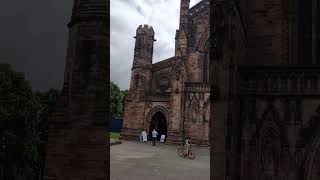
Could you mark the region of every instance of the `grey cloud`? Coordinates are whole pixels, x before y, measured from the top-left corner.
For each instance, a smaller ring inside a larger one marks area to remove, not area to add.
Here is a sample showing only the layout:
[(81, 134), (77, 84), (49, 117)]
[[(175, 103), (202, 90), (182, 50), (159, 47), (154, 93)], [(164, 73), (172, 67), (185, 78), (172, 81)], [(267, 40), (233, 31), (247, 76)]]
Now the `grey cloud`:
[[(62, 86), (68, 36), (68, 31), (67, 24), (70, 19), (72, 8), (72, 1), (60, 0), (49, 1), (37, 0), (10, 0), (5, 1), (0, 1), (0, 20), (1, 24), (0, 33), (0, 63), (8, 63), (12, 65), (15, 70), (25, 72), (27, 79), (30, 80), (35, 89), (44, 90), (51, 88), (61, 88)], [(111, 0), (111, 45), (111, 80), (115, 81), (123, 89), (127, 89), (129, 85), (131, 69), (133, 57), (134, 41), (133, 37), (139, 24), (149, 24), (154, 27), (156, 34), (157, 41), (155, 44), (154, 62), (173, 56), (174, 52), (174, 41), (175, 29), (178, 28), (179, 0)]]
[(136, 9), (142, 16), (145, 16), (142, 10), (142, 8), (139, 4), (138, 6), (137, 4)]
[[(157, 62), (173, 56), (174, 54), (174, 43), (175, 31), (178, 27), (179, 19), (179, 12), (180, 0), (130, 0), (132, 1), (125, 0), (113, 1), (111, 4), (111, 32), (113, 32), (111, 38), (111, 79), (121, 87), (121, 89), (128, 89), (131, 76), (131, 68), (133, 59), (134, 41), (133, 36), (135, 35), (135, 31), (138, 25), (143, 24), (147, 24), (152, 25), (155, 31), (155, 38), (158, 40), (155, 42), (153, 62)], [(192, 0), (191, 5), (196, 4), (200, 0)]]

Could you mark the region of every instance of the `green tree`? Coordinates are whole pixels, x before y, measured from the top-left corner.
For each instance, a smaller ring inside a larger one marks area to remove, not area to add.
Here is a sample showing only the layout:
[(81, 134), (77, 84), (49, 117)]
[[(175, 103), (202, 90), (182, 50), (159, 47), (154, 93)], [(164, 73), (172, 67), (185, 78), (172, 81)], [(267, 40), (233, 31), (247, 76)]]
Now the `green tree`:
[(37, 109), (38, 111), (38, 118), (37, 131), (39, 138), (40, 136), (39, 153), (39, 167), (42, 168), (38, 170), (38, 174), (42, 171), (43, 174), (43, 169), (45, 161), (45, 153), (46, 149), (45, 148), (45, 144), (47, 143), (48, 137), (48, 120), (52, 113), (55, 109), (56, 104), (60, 95), (60, 91), (55, 89), (51, 89), (45, 92), (35, 92), (35, 98), (39, 105)]
[(35, 98), (30, 85), (22, 73), (14, 72), (8, 64), (0, 64), (0, 141), (1, 145), (0, 150), (0, 166), (5, 167), (7, 172), (15, 176), (26, 176), (30, 177), (35, 175), (37, 168), (39, 153), (38, 154), (39, 137), (37, 133), (38, 113), (39, 104)]
[(119, 87), (119, 86), (112, 82), (110, 82), (110, 106), (111, 116), (114, 117), (121, 117), (122, 115), (123, 109), (122, 104), (122, 100), (123, 96), (121, 91)]
[(61, 92), (59, 90), (53, 89), (51, 87), (51, 89), (45, 92), (39, 92), (39, 91), (35, 93), (35, 97), (37, 101), (39, 104), (38, 111), (39, 115), (38, 126), (38, 133), (42, 141), (47, 141), (48, 135), (48, 119), (51, 114), (55, 109), (55, 107)]
[(128, 94), (128, 90), (124, 90), (124, 91), (121, 90), (118, 85), (113, 82), (110, 82), (110, 101), (109, 106), (110, 104), (110, 113), (112, 117), (118, 117), (116, 118), (123, 117), (125, 102), (125, 100)]

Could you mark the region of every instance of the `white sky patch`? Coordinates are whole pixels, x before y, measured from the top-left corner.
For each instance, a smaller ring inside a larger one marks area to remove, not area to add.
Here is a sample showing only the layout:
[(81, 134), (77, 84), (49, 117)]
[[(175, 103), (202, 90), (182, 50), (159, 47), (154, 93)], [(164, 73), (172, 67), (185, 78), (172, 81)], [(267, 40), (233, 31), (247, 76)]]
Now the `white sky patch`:
[[(110, 33), (110, 43), (111, 59), (110, 63), (111, 77), (111, 81), (113, 81), (120, 86), (121, 89), (128, 89), (130, 82), (135, 40), (133, 37), (135, 36), (136, 28), (140, 25), (147, 24), (153, 26), (155, 33), (155, 39), (157, 40), (154, 45), (153, 63), (172, 57), (174, 54), (175, 33), (179, 26), (180, 0), (111, 0), (110, 5), (111, 14), (110, 19), (111, 26)], [(201, 0), (191, 0), (191, 7), (200, 1)]]

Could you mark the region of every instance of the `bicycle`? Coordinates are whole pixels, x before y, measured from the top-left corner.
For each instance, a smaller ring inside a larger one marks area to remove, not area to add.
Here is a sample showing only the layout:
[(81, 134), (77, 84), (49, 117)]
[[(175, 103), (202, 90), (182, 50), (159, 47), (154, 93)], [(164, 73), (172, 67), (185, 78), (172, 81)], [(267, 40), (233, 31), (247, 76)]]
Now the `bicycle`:
[(187, 156), (185, 153), (185, 148), (180, 146), (178, 149), (178, 154), (179, 156), (184, 158), (188, 157), (190, 159), (195, 159), (195, 154), (194, 150), (190, 149), (192, 148), (190, 146)]

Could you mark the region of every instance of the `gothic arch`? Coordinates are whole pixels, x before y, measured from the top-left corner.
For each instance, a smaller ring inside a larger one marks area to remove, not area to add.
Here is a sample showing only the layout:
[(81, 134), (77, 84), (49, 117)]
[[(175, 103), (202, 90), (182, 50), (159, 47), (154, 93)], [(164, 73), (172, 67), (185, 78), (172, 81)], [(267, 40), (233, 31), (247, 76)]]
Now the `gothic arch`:
[(318, 133), (318, 134), (314, 140), (310, 148), (312, 149), (307, 155), (306, 164), (305, 171), (306, 169), (305, 175), (305, 179), (308, 180), (318, 180), (320, 176), (320, 138), (320, 133)]
[(191, 108), (192, 102), (193, 104), (194, 100), (197, 105), (198, 107), (199, 105), (199, 100), (196, 94), (192, 93), (189, 95), (191, 96), (188, 106), (188, 108)]
[[(276, 132), (280, 135), (279, 136), (283, 138), (282, 140), (286, 142), (285, 134), (283, 125), (280, 123), (279, 114), (276, 108), (273, 105), (268, 107), (263, 111), (262, 115), (262, 119), (258, 120), (256, 126), (256, 130), (250, 132), (245, 130), (245, 128), (250, 127), (250, 120), (252, 120), (253, 119), (243, 118), (243, 122), (241, 124), (241, 128), (243, 132), (242, 131), (242, 136), (244, 136), (248, 137), (252, 140), (258, 138), (259, 138), (260, 135), (262, 131), (264, 131), (265, 128), (272, 128)], [(255, 106), (251, 104), (254, 102), (246, 102), (250, 104), (244, 104), (247, 106)], [(256, 117), (250, 117), (253, 118), (258, 118)], [(249, 111), (251, 110), (246, 110)]]
[(273, 125), (274, 128), (279, 128), (279, 133), (283, 134), (283, 127), (281, 123), (282, 121), (280, 119), (279, 112), (274, 105), (273, 102), (268, 102), (272, 104), (267, 105), (267, 107), (265, 111), (263, 112), (262, 116), (262, 120), (260, 124), (258, 125), (261, 127), (268, 125)]
[[(241, 160), (243, 164), (242, 168), (242, 173), (244, 173), (244, 176), (251, 176), (252, 179), (256, 179), (265, 180), (272, 177), (281, 177), (284, 172), (283, 170), (284, 168), (281, 157), (282, 153), (281, 150), (283, 142), (283, 134), (280, 127), (273, 121), (264, 122), (263, 125), (255, 131), (255, 132), (248, 140), (244, 145), (246, 150), (242, 150)], [(272, 180), (278, 180), (277, 178)]]
[(197, 44), (196, 48), (199, 52), (204, 53), (202, 52), (206, 52), (206, 47), (208, 40), (209, 42), (210, 34), (210, 29), (208, 28), (207, 27), (205, 31), (202, 35), (200, 39)]
[(320, 125), (319, 123), (314, 125), (315, 127), (315, 129), (310, 133), (313, 134), (310, 138), (311, 138), (310, 144), (308, 145), (306, 150), (304, 164), (305, 164), (304, 168), (305, 170), (304, 174), (305, 178), (303, 179), (308, 180), (318, 180), (320, 177)]
[(167, 129), (171, 128), (170, 127), (169, 125), (170, 125), (169, 113), (167, 109), (165, 107), (161, 106), (157, 106), (153, 108), (149, 111), (149, 112), (146, 118), (146, 122), (144, 126), (145, 129), (148, 133), (150, 129), (150, 126), (149, 126), (152, 120), (152, 119), (156, 113), (160, 112), (165, 116), (166, 120)]
[(274, 107), (270, 107), (265, 110), (263, 117), (265, 118), (261, 119), (262, 124), (257, 124), (257, 129), (254, 131), (248, 134), (249, 140), (248, 144), (253, 143), (255, 144), (254, 149), (251, 149), (250, 161), (255, 164), (254, 168), (258, 170), (254, 176), (259, 179), (264, 180), (269, 178), (280, 177), (283, 172), (283, 167), (281, 159), (281, 151), (282, 145), (285, 140), (283, 131), (281, 126), (277, 122), (277, 112)]
[(198, 118), (199, 114), (199, 100), (196, 95), (195, 93), (193, 96), (192, 94), (192, 97), (188, 106), (188, 114), (187, 112), (188, 118), (192, 121), (190, 122), (195, 123), (197, 122), (199, 117)]
[(210, 33), (209, 28), (206, 28), (205, 32), (203, 33), (201, 37), (197, 43), (196, 48), (197, 51), (202, 54), (203, 58), (202, 65), (202, 81), (208, 83), (209, 79), (209, 49), (210, 41), (209, 43)]
[(262, 116), (264, 117), (259, 121), (261, 122), (257, 125), (257, 129), (253, 136), (253, 137), (258, 138), (261, 136), (261, 133), (266, 131), (264, 130), (266, 129), (271, 129), (280, 137), (282, 142), (284, 143), (288, 143), (288, 139), (286, 138), (285, 131), (283, 124), (279, 122), (283, 122), (279, 119), (279, 113), (275, 107), (273, 106), (269, 107), (267, 107)]
[(166, 118), (167, 122), (168, 125), (169, 123), (169, 113), (165, 107), (161, 106), (157, 106), (153, 108), (149, 111), (149, 112), (146, 119), (146, 122), (149, 123), (151, 122), (153, 116), (158, 112), (160, 112), (164, 114)]
[(282, 135), (280, 128), (272, 121), (270, 121), (265, 123), (264, 123), (263, 127), (259, 130), (259, 135), (260, 137), (263, 136), (267, 135), (268, 133), (272, 133), (273, 135), (281, 137)]
[[(147, 132), (149, 132), (149, 137), (151, 137), (151, 132), (150, 130), (155, 127), (151, 127), (154, 126), (159, 126), (155, 124), (159, 124), (157, 123), (163, 124), (158, 127), (160, 131), (157, 130), (159, 133), (164, 132), (164, 135), (168, 136), (168, 130), (170, 129), (169, 122), (169, 113), (166, 108), (160, 105), (155, 107), (150, 110), (146, 118), (146, 122), (144, 124), (144, 130)], [(163, 116), (165, 117), (164, 121), (159, 121), (159, 114), (162, 118)], [(159, 134), (159, 137), (158, 138), (161, 136)]]
[(259, 167), (258, 171), (259, 173), (259, 179), (265, 180), (266, 179), (273, 179), (276, 177), (281, 177), (282, 169), (283, 169), (280, 156), (281, 156), (281, 151), (282, 141), (281, 134), (277, 128), (278, 127), (272, 127), (273, 125), (272, 124), (264, 126), (260, 132), (259, 143), (258, 163)]

